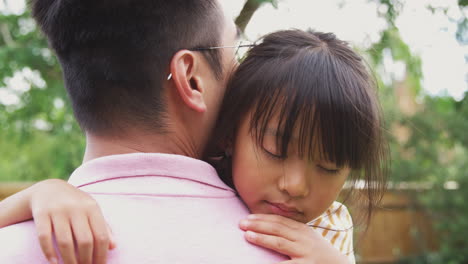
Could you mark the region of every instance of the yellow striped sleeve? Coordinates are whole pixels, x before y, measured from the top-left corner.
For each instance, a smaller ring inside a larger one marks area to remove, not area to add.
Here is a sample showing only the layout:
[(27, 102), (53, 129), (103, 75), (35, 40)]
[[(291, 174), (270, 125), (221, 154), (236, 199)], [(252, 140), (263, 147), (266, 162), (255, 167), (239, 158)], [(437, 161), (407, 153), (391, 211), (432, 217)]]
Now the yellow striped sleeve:
[(353, 225), (351, 216), (346, 206), (338, 202), (334, 202), (322, 215), (307, 224), (312, 227), (317, 231), (336, 248), (343, 254), (347, 256), (351, 263), (355, 263), (353, 248)]

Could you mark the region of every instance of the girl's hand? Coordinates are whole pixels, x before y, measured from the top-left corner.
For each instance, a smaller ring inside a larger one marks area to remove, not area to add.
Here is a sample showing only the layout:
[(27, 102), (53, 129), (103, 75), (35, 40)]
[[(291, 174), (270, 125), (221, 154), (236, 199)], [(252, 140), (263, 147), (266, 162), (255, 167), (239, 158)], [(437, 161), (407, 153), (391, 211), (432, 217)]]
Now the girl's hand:
[[(110, 231), (101, 213), (100, 209), (92, 197), (61, 180), (52, 179), (40, 182), (26, 189), (11, 196), (0, 202), (0, 227), (6, 226), (30, 219), (34, 217), (41, 247), (46, 257), (50, 263), (58, 263), (58, 258), (54, 248), (52, 237), (54, 232), (59, 251), (65, 264), (87, 263), (105, 263), (107, 250), (115, 247)], [(77, 247), (75, 256), (75, 243)]]
[(30, 195), (30, 207), (37, 229), (40, 245), (46, 257), (50, 263), (58, 263), (58, 258), (54, 247), (52, 235), (55, 235), (58, 249), (65, 264), (102, 264), (106, 263), (107, 251), (116, 247), (111, 236), (111, 232), (95, 200), (88, 194), (78, 189), (64, 181), (56, 179), (52, 179), (43, 181), (33, 186)]
[(280, 263), (283, 264), (340, 263), (349, 263), (347, 257), (342, 254), (318, 233), (304, 224), (282, 216), (265, 214), (254, 214), (248, 216), (248, 218), (240, 222), (240, 228), (246, 232), (245, 237), (250, 243), (273, 250), (279, 253), (289, 256), (292, 259)]

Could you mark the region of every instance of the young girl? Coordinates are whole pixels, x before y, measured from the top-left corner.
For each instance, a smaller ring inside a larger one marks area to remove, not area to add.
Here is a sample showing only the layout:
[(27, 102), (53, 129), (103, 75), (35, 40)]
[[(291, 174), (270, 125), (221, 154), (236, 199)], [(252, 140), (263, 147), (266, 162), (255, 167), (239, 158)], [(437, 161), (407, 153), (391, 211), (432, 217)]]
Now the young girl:
[[(354, 262), (351, 218), (345, 206), (335, 201), (345, 182), (363, 179), (366, 183), (366, 202), (370, 212), (383, 186), (384, 169), (386, 164), (386, 146), (382, 130), (382, 121), (374, 83), (361, 58), (344, 42), (337, 39), (333, 34), (327, 33), (286, 30), (266, 35), (261, 43), (252, 48), (231, 78), (220, 115), (215, 136), (225, 155), (221, 158), (214, 159), (215, 147), (210, 148), (206, 155), (226, 183), (236, 189), (240, 197), (253, 214), (239, 224), (246, 232), (246, 239), (250, 242), (277, 251), (303, 263), (326, 259), (325, 254), (342, 254), (348, 256), (349, 262)], [(0, 226), (29, 218), (34, 211), (40, 210), (50, 216), (78, 210), (86, 215), (100, 214), (98, 207), (83, 208), (83, 201), (93, 201), (90, 196), (57, 180), (50, 180), (2, 202), (4, 208), (21, 208), (20, 204), (32, 204), (32, 209), (19, 211), (13, 215), (6, 210), (0, 213)], [(54, 255), (50, 231), (41, 238), (41, 244), (47, 256)], [(51, 226), (53, 217), (36, 219), (36, 226)], [(102, 216), (89, 220), (104, 222)], [(51, 200), (46, 193), (57, 193)], [(81, 252), (79, 242), (77, 252)]]

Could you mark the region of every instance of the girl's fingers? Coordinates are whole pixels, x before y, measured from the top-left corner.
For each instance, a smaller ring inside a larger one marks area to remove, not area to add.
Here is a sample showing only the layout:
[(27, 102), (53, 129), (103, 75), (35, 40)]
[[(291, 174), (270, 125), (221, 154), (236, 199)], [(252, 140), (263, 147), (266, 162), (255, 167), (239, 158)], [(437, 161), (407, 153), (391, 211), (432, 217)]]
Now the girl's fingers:
[(245, 231), (252, 231), (258, 233), (282, 237), (289, 240), (294, 241), (296, 240), (297, 236), (294, 235), (294, 230), (292, 230), (287, 226), (281, 223), (270, 222), (261, 220), (241, 220), (240, 224), (240, 228)]
[(271, 235), (262, 234), (250, 231), (247, 231), (245, 234), (246, 239), (251, 243), (265, 248), (273, 250), (281, 254), (286, 255), (291, 257), (291, 258), (300, 254), (299, 249), (300, 245), (282, 237), (275, 236)]
[(54, 246), (52, 236), (52, 225), (50, 217), (46, 214), (39, 213), (34, 216), (34, 220), (36, 227), (41, 248), (47, 260), (52, 264), (58, 264), (58, 258)]
[(70, 225), (68, 217), (66, 217), (61, 215), (52, 216), (52, 224), (55, 236), (57, 241), (57, 245), (64, 264), (77, 264), (74, 247), (74, 242)]
[(301, 241), (308, 238), (306, 237), (310, 235), (310, 230), (305, 224), (297, 222), (296, 221), (279, 216), (271, 215), (271, 217), (267, 215), (263, 215), (262, 217), (254, 218), (250, 217), (246, 220), (242, 220), (240, 223), (240, 228), (246, 231), (248, 230), (263, 234), (276, 236), (284, 238), (293, 242)]
[(78, 264), (92, 264), (93, 258), (93, 252), (94, 244), (93, 234), (90, 226), (89, 225), (87, 217), (81, 214), (75, 214), (71, 219), (72, 229), (77, 249)]
[(94, 241), (94, 246), (95, 244), (93, 259), (95, 264), (105, 264), (107, 259), (107, 253), (109, 249), (110, 245), (110, 239), (111, 235), (109, 232), (109, 228), (102, 215), (99, 209), (91, 213), (89, 217), (89, 224), (93, 233)]
[(299, 222), (289, 218), (278, 215), (270, 214), (252, 214), (247, 217), (247, 219), (254, 220), (259, 220), (266, 221), (283, 224), (284, 225), (290, 227), (288, 228), (296, 229), (300, 229), (304, 227), (304, 223)]
[(109, 225), (105, 225), (107, 226), (107, 230), (110, 238), (109, 243), (109, 250), (112, 250), (116, 248), (116, 244), (113, 234), (112, 230)]

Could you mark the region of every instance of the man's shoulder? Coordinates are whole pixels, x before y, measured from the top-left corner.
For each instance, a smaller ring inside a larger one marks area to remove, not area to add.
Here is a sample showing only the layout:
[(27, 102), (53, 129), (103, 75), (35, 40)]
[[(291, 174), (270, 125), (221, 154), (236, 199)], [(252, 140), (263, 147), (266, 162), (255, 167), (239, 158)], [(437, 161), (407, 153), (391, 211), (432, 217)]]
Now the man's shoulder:
[(108, 263), (154, 263), (154, 259), (159, 259), (161, 263), (276, 263), (285, 259), (272, 252), (248, 243), (243, 236), (243, 232), (238, 226), (239, 221), (248, 215), (247, 209), (237, 197), (226, 198), (159, 197), (129, 198), (132, 196), (109, 196), (95, 195), (96, 199), (100, 205), (111, 228), (118, 247), (111, 252)]
[(39, 264), (44, 263), (48, 263), (42, 253), (36, 234), (34, 222), (28, 221), (6, 227), (0, 229), (0, 263), (9, 263), (22, 264), (37, 263)]

